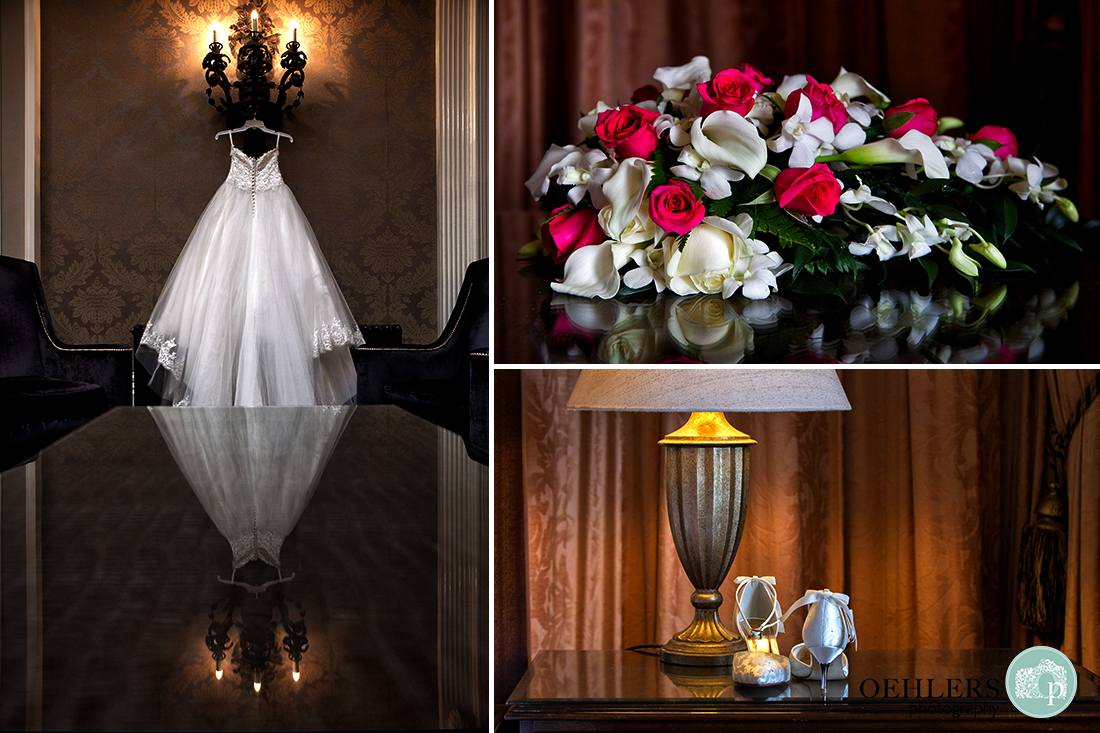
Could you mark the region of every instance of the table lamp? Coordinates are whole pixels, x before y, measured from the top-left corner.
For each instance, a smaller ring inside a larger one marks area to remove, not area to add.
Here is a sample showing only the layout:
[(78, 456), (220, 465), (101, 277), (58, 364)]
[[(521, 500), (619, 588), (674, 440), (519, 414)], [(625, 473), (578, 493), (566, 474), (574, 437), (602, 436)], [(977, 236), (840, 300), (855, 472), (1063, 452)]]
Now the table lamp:
[(661, 369), (589, 369), (582, 371), (566, 407), (574, 410), (692, 412), (687, 423), (658, 442), (664, 446), (668, 515), (678, 557), (695, 590), (690, 599), (695, 610), (694, 620), (661, 648), (660, 658), (666, 663), (699, 666), (731, 665), (735, 653), (746, 649), (745, 641), (723, 625), (717, 612), (723, 600), (719, 589), (731, 566), (743, 532), (747, 494), (748, 447), (757, 442), (729, 424), (722, 412), (766, 412), (842, 410), (851, 409), (835, 370), (814, 368), (796, 369), (704, 369), (667, 368)]

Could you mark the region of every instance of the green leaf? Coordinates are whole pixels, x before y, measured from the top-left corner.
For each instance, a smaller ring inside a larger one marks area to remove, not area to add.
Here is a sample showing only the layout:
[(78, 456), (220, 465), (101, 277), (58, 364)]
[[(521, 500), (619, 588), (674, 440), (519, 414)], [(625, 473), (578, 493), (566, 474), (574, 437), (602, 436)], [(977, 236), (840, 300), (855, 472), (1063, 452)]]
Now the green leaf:
[(916, 196), (924, 196), (928, 194), (940, 191), (950, 183), (950, 179), (928, 179), (920, 183), (913, 188), (910, 193)]
[(520, 257), (532, 257), (537, 256), (543, 252), (543, 247), (541, 239), (535, 239), (527, 243), (520, 248), (516, 254)]
[(1018, 213), (1017, 208), (1010, 197), (1004, 198), (1004, 209), (1005, 231), (1002, 243), (1006, 242), (1012, 235), (1016, 227), (1018, 220)]
[(776, 197), (773, 189), (771, 189), (762, 193), (753, 200), (742, 205), (745, 206), (753, 206), (772, 203), (776, 203)]
[(902, 111), (886, 117), (883, 124), (885, 132), (893, 132), (901, 127), (915, 116), (915, 112)]
[(926, 272), (928, 279), (929, 289), (933, 286), (938, 274), (938, 265), (930, 257), (926, 256), (920, 258), (917, 260)]
[(775, 181), (781, 171), (778, 167), (768, 164), (759, 172), (762, 176), (773, 182)]
[(1003, 272), (1024, 272), (1033, 273), (1036, 271), (1027, 264), (1011, 260), (1006, 260), (1006, 266)]

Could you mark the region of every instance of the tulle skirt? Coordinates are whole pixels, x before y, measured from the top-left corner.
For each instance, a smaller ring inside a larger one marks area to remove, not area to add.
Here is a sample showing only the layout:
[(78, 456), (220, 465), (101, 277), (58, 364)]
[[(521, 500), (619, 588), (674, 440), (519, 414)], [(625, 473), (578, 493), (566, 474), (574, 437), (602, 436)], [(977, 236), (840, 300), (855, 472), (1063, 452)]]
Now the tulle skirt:
[(195, 226), (155, 306), (135, 358), (153, 375), (149, 385), (171, 405), (282, 405), (345, 404), (355, 399), (356, 375), (349, 348), (363, 343), (359, 329), (321, 252), (312, 229), (289, 188), (281, 184), (274, 189), (252, 193), (226, 182), (220, 187)]

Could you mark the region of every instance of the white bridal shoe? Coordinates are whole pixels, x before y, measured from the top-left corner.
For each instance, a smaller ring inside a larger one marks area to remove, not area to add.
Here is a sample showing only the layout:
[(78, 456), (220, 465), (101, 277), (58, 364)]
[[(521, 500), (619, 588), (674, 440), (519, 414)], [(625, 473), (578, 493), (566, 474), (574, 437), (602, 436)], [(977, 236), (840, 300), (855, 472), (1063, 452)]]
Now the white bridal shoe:
[(783, 632), (782, 613), (775, 588), (775, 577), (740, 576), (735, 579), (738, 585), (735, 592), (736, 620), (737, 628), (746, 642), (748, 651), (764, 652), (779, 655), (779, 650), (776, 635)]
[[(799, 643), (792, 648), (789, 655), (792, 677), (811, 680), (821, 680), (821, 668), (804, 643)], [(840, 664), (831, 665), (827, 675), (828, 680), (832, 681), (848, 678), (848, 658), (842, 653), (840, 657)]]
[[(826, 692), (826, 682), (830, 677), (830, 664), (840, 657), (846, 645), (857, 642), (853, 615), (848, 605), (849, 599), (847, 595), (832, 592), (827, 589), (817, 591), (807, 590), (803, 597), (790, 606), (784, 619), (801, 606), (810, 605), (803, 627), (803, 644), (815, 661), (820, 665), (822, 693)], [(842, 663), (842, 672), (846, 665)]]

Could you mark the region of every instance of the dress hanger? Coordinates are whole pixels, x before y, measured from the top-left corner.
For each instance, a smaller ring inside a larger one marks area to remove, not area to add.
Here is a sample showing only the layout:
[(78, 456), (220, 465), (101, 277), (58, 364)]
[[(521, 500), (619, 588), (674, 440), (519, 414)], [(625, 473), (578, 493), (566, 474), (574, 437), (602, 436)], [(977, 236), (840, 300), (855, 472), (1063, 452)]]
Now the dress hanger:
[(214, 136), (216, 140), (224, 135), (242, 132), (251, 129), (257, 129), (263, 132), (285, 138), (293, 143), (293, 138), (289, 134), (269, 129), (265, 126), (263, 122), (254, 117), (246, 121), (241, 127), (230, 130), (229, 129), (221, 131)]

